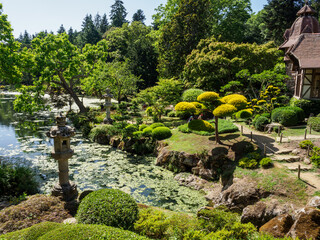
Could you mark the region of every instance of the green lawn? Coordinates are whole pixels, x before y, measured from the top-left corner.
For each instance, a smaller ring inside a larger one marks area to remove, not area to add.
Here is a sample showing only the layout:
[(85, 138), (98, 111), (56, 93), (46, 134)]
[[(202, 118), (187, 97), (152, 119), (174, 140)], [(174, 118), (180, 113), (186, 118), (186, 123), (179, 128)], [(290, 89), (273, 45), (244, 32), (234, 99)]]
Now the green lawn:
[[(288, 127), (283, 130), (282, 131), (283, 135), (287, 137), (288, 136), (304, 136), (306, 127), (308, 127), (305, 125), (300, 125), (302, 126), (292, 127)], [(317, 132), (312, 130), (311, 133), (313, 135), (320, 135), (320, 132)], [(307, 132), (308, 136), (310, 134), (309, 127)], [(277, 134), (273, 132), (272, 135), (272, 136), (276, 136)]]

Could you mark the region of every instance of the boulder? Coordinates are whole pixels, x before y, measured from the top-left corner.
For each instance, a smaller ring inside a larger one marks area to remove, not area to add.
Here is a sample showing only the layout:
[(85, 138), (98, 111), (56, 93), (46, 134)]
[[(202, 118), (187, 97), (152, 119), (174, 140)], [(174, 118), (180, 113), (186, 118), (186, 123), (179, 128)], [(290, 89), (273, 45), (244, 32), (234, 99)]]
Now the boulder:
[(223, 205), (227, 206), (230, 210), (241, 212), (246, 206), (251, 205), (259, 201), (262, 197), (267, 197), (270, 193), (264, 191), (258, 188), (256, 183), (255, 183), (251, 181), (247, 178), (244, 178), (234, 183), (227, 189), (222, 192), (221, 191), (221, 196), (217, 205)]
[(302, 239), (320, 239), (320, 210), (316, 208), (310, 207), (307, 207), (300, 209), (296, 217), (296, 219), (294, 223), (291, 227), (287, 235), (287, 237), (297, 238)]
[(243, 209), (241, 220), (242, 223), (246, 223), (250, 222), (259, 228), (260, 227), (275, 217), (289, 212), (290, 207), (286, 205), (280, 205), (278, 201), (276, 200), (272, 200), (268, 203), (264, 202), (259, 202), (253, 205), (250, 205)]
[(287, 214), (283, 214), (272, 219), (262, 226), (260, 227), (259, 231), (261, 232), (265, 232), (277, 238), (281, 238), (285, 236), (287, 234), (294, 222), (294, 221), (291, 215)]
[(306, 206), (309, 207), (320, 208), (320, 197), (318, 196), (316, 196), (311, 199), (309, 201)]

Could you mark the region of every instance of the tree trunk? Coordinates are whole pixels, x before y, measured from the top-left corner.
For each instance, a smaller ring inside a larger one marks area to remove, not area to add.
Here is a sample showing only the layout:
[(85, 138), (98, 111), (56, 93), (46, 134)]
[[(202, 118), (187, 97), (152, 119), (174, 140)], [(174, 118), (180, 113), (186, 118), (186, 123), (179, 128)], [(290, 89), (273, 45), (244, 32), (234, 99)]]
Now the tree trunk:
[(221, 143), (219, 135), (219, 133), (218, 130), (219, 132), (218, 125), (218, 119), (219, 119), (216, 115), (215, 117), (215, 138), (217, 145), (219, 143), (220, 144)]

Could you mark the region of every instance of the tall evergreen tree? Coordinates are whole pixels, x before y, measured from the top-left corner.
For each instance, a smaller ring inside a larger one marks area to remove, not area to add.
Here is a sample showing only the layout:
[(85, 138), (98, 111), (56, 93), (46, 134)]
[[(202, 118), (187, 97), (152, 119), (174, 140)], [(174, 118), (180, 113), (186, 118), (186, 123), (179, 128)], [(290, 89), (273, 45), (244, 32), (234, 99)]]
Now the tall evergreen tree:
[(111, 21), (111, 25), (115, 27), (122, 27), (123, 24), (128, 22), (126, 19), (127, 13), (123, 3), (123, 1), (119, 0), (115, 0), (115, 2), (111, 7), (110, 17)]
[(92, 15), (90, 14), (91, 15), (86, 15), (86, 17), (85, 17), (82, 25), (82, 29), (80, 37), (80, 46), (83, 46), (88, 43), (91, 44), (95, 44), (102, 39), (97, 29), (96, 28), (92, 19)]
[(68, 31), (69, 41), (73, 44), (75, 44), (76, 38), (76, 33), (74, 32), (72, 27), (70, 27)]
[(135, 21), (139, 21), (143, 23), (144, 25), (144, 20), (145, 22), (146, 18), (143, 11), (140, 9), (138, 9), (136, 13), (135, 12), (132, 18), (133, 23)]
[(283, 35), (286, 29), (290, 28), (293, 23), (297, 17), (296, 15), (299, 10), (303, 5), (305, 1), (297, 0), (268, 0), (268, 4), (264, 8), (264, 13), (262, 17), (264, 24), (264, 29), (263, 33), (267, 40), (271, 40), (275, 41), (279, 46), (283, 41)]
[(62, 23), (61, 25), (57, 32), (59, 34), (67, 32), (66, 31)]
[(109, 23), (107, 17), (107, 16), (105, 13), (102, 17), (100, 24), (99, 29), (100, 34), (102, 35), (107, 31), (109, 27)]
[(187, 55), (196, 47), (200, 39), (208, 37), (211, 29), (208, 20), (210, 16), (210, 2), (207, 0), (182, 0), (179, 6), (178, 12), (173, 17), (171, 21), (161, 29), (161, 34), (159, 42), (159, 51), (160, 55), (158, 68), (161, 76), (167, 78), (178, 77), (181, 73), (185, 64)]

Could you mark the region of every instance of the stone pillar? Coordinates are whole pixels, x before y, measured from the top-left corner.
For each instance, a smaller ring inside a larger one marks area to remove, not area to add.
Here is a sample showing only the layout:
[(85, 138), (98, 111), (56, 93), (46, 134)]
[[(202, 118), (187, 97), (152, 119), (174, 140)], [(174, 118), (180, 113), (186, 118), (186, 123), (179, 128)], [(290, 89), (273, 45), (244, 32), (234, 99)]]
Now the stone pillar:
[(108, 87), (106, 90), (106, 94), (102, 96), (105, 98), (106, 115), (106, 117), (103, 122), (105, 123), (103, 124), (112, 124), (113, 120), (111, 118), (111, 113), (110, 115), (111, 110), (110, 110), (112, 106), (111, 100), (113, 96), (110, 92), (110, 90)]
[(74, 128), (66, 125), (66, 121), (64, 116), (61, 115), (56, 118), (57, 126), (52, 127), (48, 133), (47, 131), (47, 136), (54, 139), (54, 148), (51, 155), (54, 159), (58, 161), (59, 177), (59, 182), (54, 187), (52, 191), (52, 195), (61, 197), (65, 201), (71, 201), (77, 198), (78, 195), (77, 186), (73, 183), (69, 181), (69, 177), (68, 170), (69, 172), (68, 163), (68, 159), (72, 157), (74, 151), (70, 147), (70, 138), (75, 135)]

